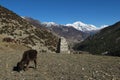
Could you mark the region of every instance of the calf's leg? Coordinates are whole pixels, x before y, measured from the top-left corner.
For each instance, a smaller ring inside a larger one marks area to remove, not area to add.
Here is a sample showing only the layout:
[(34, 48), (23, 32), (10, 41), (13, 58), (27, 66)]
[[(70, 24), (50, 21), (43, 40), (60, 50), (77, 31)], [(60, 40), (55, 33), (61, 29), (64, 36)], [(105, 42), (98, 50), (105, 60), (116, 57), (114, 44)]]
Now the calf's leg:
[(35, 70), (37, 67), (37, 62), (38, 61), (34, 60)]
[(29, 64), (29, 61), (27, 61), (26, 64), (26, 66), (25, 70), (28, 70), (29, 65), (28, 67)]

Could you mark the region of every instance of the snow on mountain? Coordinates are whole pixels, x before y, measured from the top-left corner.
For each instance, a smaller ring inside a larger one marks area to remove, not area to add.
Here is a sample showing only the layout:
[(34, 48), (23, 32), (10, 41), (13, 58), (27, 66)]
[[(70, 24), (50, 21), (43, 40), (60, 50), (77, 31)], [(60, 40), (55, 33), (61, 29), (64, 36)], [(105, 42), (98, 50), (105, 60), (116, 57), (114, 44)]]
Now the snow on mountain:
[[(76, 21), (78, 22), (74, 22), (73, 24), (67, 24), (62, 26), (65, 26), (70, 27), (71, 26), (76, 29), (80, 31), (85, 32), (97, 31), (102, 29), (108, 26), (109, 25), (104, 25), (100, 27), (96, 27), (95, 25), (90, 24), (86, 24), (80, 21)], [(43, 24), (47, 27), (55, 26), (59, 26), (61, 25), (54, 23), (56, 22), (45, 22), (41, 23)]]
[(98, 30), (99, 29), (95, 26), (90, 24), (86, 24), (82, 22), (78, 21), (76, 22), (75, 22), (72, 24), (66, 24), (66, 26), (72, 26), (78, 30), (85, 32), (90, 31)]
[(109, 26), (110, 25), (103, 25), (98, 29), (102, 29)]
[(46, 25), (46, 27), (57, 26), (59, 26), (59, 24), (57, 24), (54, 22), (43, 22), (42, 24)]

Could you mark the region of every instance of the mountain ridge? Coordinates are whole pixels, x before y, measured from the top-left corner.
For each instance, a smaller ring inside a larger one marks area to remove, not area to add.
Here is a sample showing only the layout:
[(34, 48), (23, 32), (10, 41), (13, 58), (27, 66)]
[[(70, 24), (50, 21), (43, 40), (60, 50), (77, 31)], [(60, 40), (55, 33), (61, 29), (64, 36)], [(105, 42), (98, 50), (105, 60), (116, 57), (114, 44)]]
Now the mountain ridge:
[(96, 34), (92, 36), (89, 37), (81, 43), (77, 44), (74, 49), (79, 50), (87, 51), (92, 53), (93, 54), (104, 54), (114, 56), (120, 56), (120, 48), (119, 50), (120, 46), (120, 34), (119, 36), (120, 32), (120, 21), (112, 25), (101, 30)]
[(97, 31), (102, 29), (108, 26), (109, 25), (103, 25), (99, 27), (94, 26), (96, 25), (90, 24), (86, 24), (80, 21), (77, 21), (71, 24), (70, 23), (68, 24), (62, 25), (64, 24), (58, 24), (54, 22), (44, 22), (41, 24), (45, 24), (47, 28), (48, 27), (53, 26), (57, 26), (61, 25), (69, 27), (69, 26), (74, 28), (83, 32), (88, 32)]
[[(60, 26), (61, 25), (61, 26), (72, 27), (83, 32), (88, 32), (97, 31), (102, 29), (110, 25), (103, 25), (99, 27), (94, 26), (96, 25), (91, 24), (87, 24), (80, 21), (76, 21), (76, 22), (71, 23), (73, 24), (69, 23), (70, 24), (58, 24), (54, 22), (42, 22), (39, 24), (46, 25), (46, 27), (56, 26)], [(27, 16), (21, 18), (27, 19), (27, 18), (35, 21), (39, 23), (40, 21), (32, 18), (30, 17), (25, 17)]]

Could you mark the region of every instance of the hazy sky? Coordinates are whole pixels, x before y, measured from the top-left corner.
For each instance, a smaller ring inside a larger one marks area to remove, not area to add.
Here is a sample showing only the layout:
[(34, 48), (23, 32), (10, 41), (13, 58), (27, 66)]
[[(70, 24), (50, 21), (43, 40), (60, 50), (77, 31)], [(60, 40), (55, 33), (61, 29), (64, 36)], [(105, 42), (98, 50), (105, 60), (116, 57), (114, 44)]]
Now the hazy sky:
[(0, 0), (0, 5), (1, 5), (13, 11), (19, 15), (22, 16), (26, 16), (34, 18), (40, 20), (42, 22), (55, 22), (59, 24), (63, 24), (72, 23), (76, 21), (81, 21), (88, 24), (92, 24), (99, 27), (100, 26), (106, 24), (110, 25), (120, 20), (120, 0)]

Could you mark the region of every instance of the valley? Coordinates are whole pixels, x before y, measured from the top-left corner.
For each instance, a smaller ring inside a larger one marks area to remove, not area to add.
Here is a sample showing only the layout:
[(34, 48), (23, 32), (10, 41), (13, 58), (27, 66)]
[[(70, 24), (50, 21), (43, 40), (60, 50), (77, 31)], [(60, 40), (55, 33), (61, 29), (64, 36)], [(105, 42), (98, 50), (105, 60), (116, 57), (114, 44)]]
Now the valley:
[[(120, 22), (118, 22), (103, 29), (99, 29), (92, 25), (85, 24), (81, 22), (76, 22), (72, 24), (62, 25), (55, 24), (54, 22), (44, 23), (44, 24), (37, 20), (30, 18), (21, 17), (12, 11), (5, 8), (0, 5), (0, 80), (120, 80), (120, 56), (120, 48)], [(37, 69), (33, 69), (33, 65), (31, 62), (29, 69), (26, 71), (22, 71), (20, 72), (14, 71), (14, 68), (21, 59), (24, 52), (25, 51), (30, 49), (34, 49), (38, 51), (37, 64)], [(59, 51), (57, 54), (57, 50)]]

